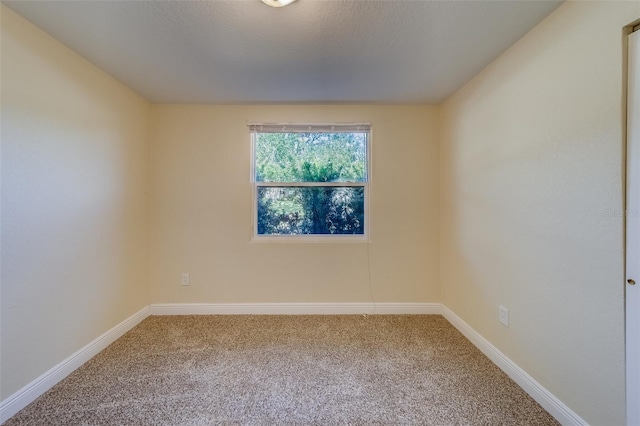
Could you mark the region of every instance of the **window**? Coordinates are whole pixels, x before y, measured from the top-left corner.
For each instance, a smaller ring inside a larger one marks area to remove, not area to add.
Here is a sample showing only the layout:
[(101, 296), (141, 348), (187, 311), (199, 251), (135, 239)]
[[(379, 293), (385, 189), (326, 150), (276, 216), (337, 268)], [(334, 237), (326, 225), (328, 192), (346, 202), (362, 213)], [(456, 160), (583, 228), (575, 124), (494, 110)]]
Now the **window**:
[(265, 125), (251, 125), (253, 149), (254, 217), (254, 237), (288, 237), (301, 238), (312, 236), (330, 239), (366, 239), (369, 218), (367, 212), (368, 198), (370, 125), (363, 124), (335, 125)]

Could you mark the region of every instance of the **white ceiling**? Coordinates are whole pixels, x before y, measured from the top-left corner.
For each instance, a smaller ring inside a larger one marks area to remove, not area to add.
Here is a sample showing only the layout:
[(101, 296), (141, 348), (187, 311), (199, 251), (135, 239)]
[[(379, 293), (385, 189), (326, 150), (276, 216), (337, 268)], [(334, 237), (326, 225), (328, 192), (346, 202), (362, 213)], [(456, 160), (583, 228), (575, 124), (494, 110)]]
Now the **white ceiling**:
[(337, 102), (440, 103), (469, 80), (558, 6), (562, 1), (446, 1), (300, 0), (284, 8), (269, 8), (258, 0), (172, 1), (20, 1), (2, 1), (7, 6), (151, 101), (161, 103), (226, 103)]

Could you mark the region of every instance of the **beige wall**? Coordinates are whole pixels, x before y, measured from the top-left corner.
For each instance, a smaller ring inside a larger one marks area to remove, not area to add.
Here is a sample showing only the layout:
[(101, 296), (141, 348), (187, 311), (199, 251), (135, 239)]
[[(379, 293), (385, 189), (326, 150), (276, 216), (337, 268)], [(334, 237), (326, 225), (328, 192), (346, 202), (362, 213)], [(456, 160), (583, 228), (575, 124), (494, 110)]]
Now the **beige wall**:
[[(444, 104), (441, 158), (441, 272), (444, 303), (590, 424), (625, 424), (624, 386), (623, 219), (607, 212), (620, 212), (623, 206), (623, 149), (624, 137), (623, 26), (640, 17), (640, 2), (569, 2), (557, 10)], [(498, 305), (510, 308), (511, 326), (505, 329), (498, 321)]]
[(5, 7), (1, 5), (2, 99), (2, 189), (1, 360), (0, 398), (7, 397), (106, 331), (148, 304), (148, 247), (149, 103)]
[[(435, 107), (412, 106), (153, 106), (153, 174), (151, 248), (152, 258), (151, 275), (152, 303), (203, 302), (208, 303), (259, 302), (371, 302), (371, 291), (376, 302), (439, 302), (437, 227), (437, 111)], [(372, 145), (372, 201), (370, 214), (372, 243), (309, 244), (251, 243), (252, 187), (250, 181), (250, 136), (246, 122), (369, 122), (373, 124)], [(180, 287), (180, 275), (182, 271), (191, 273), (191, 287)], [(369, 284), (367, 250), (370, 250), (371, 290)]]

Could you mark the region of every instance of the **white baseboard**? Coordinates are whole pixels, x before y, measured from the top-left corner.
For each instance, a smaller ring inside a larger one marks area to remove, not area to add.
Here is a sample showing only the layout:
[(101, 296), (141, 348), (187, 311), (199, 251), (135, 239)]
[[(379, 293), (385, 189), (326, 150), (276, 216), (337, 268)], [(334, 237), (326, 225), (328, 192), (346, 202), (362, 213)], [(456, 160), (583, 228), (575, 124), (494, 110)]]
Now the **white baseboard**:
[(145, 307), (130, 317), (106, 332), (58, 364), (12, 395), (0, 402), (0, 423), (4, 422), (67, 376), (105, 348), (149, 316), (149, 306)]
[(248, 303), (226, 304), (205, 304), (196, 303), (192, 304), (150, 304), (150, 315), (237, 315), (241, 314), (250, 315), (321, 315), (374, 314), (440, 314), (440, 303), (434, 303), (310, 303)]
[(574, 412), (515, 363), (459, 317), (455, 313), (445, 306), (441, 304), (441, 314), (455, 327), (496, 365), (512, 379), (557, 420), (563, 425), (588, 426), (588, 423)]

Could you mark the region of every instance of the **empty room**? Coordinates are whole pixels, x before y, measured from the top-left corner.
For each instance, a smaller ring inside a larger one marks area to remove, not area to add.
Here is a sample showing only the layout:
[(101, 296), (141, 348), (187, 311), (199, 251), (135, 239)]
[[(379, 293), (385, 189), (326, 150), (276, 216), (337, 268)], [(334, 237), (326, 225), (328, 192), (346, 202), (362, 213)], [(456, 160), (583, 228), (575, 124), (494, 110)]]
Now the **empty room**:
[(1, 117), (0, 184), (0, 422), (4, 425), (412, 424), (439, 425), (640, 425), (640, 284), (640, 137), (640, 1), (217, 0), (185, 1), (3, 0), (0, 4)]

